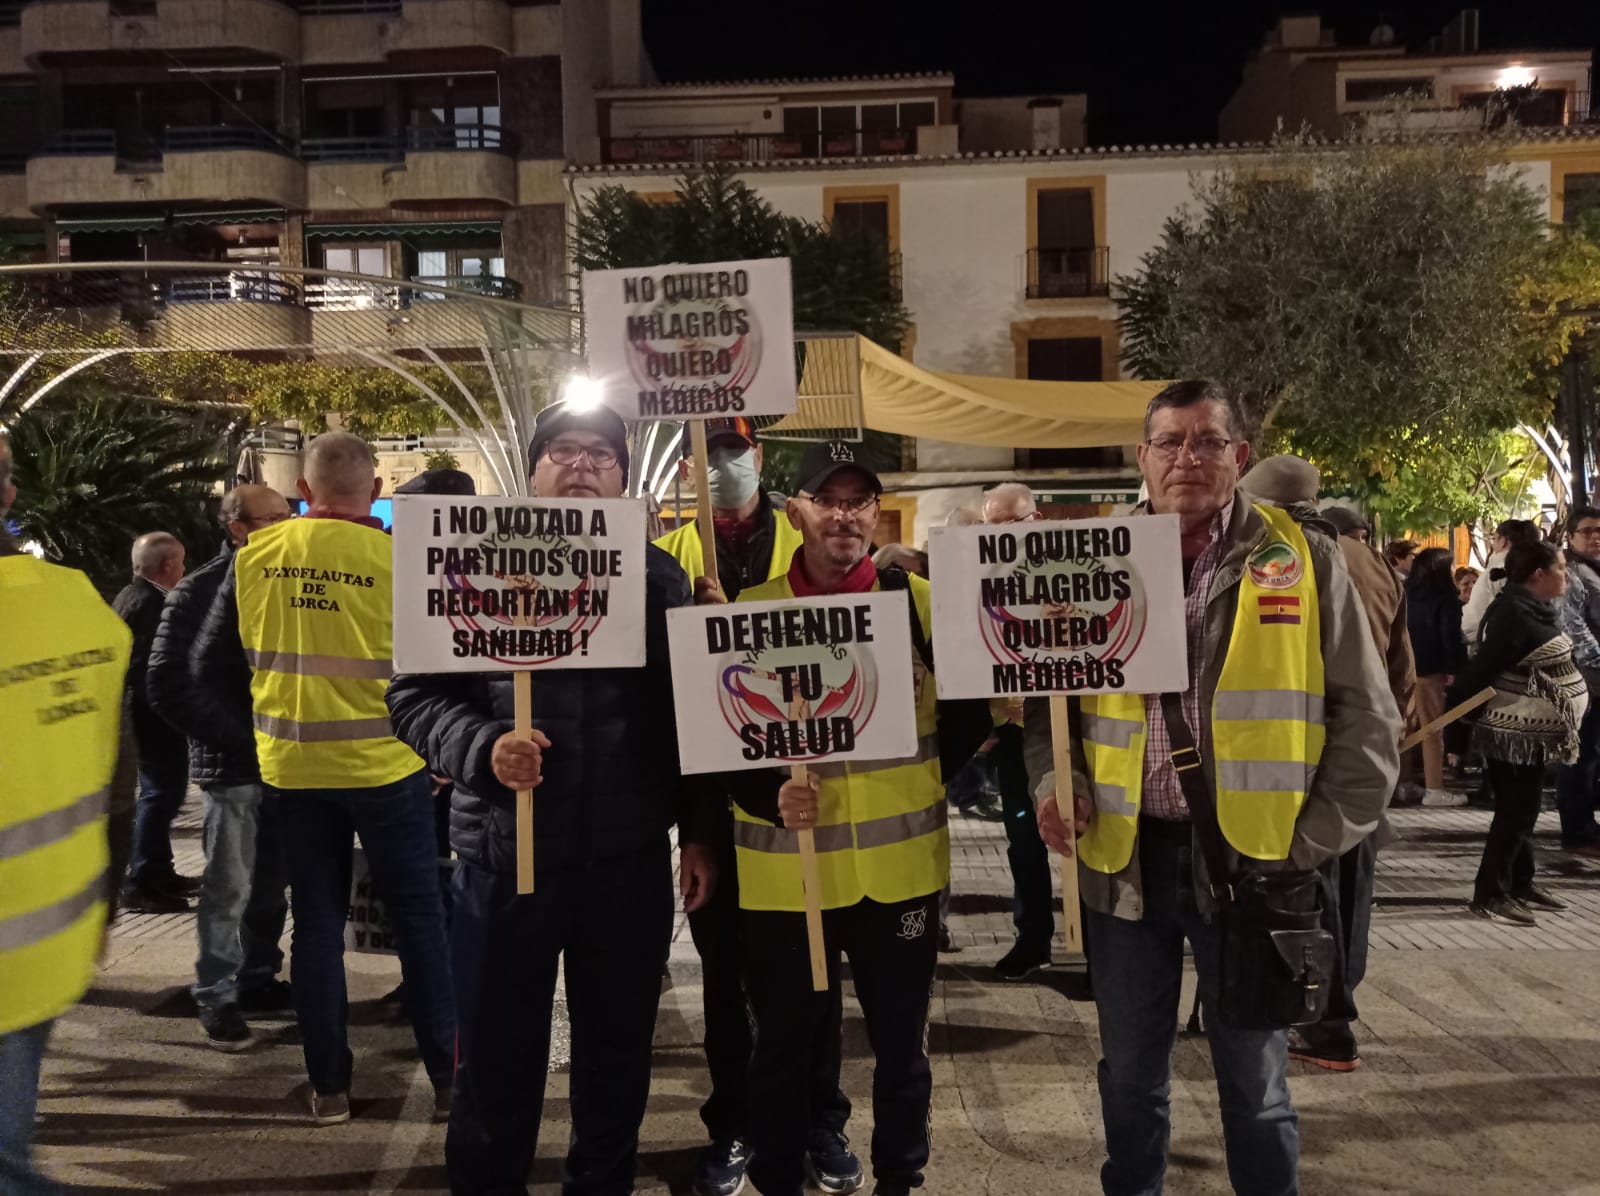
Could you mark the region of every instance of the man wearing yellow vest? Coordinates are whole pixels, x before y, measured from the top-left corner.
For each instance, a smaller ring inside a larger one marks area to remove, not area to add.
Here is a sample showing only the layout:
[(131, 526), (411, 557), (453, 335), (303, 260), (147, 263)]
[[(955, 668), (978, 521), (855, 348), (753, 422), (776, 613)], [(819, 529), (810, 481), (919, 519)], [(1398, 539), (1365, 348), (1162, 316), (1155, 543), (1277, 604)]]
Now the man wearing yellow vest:
[[(989, 734), (987, 702), (938, 703), (932, 670), (930, 589), (926, 580), (893, 569), (879, 574), (869, 556), (882, 486), (852, 444), (834, 441), (812, 445), (801, 459), (787, 511), (804, 540), (785, 575), (741, 593), (741, 602), (894, 589), (908, 590), (919, 753), (909, 759), (818, 767), (806, 785), (763, 770), (728, 775), (736, 802), (735, 833), (748, 994), (756, 1028), (749, 1097), (750, 1178), (763, 1196), (800, 1196), (807, 1177), (807, 1154), (818, 1106), (829, 1094), (813, 1091), (813, 1057), (838, 1031), (829, 1014), (839, 1000), (841, 951), (848, 958), (874, 1056), (872, 1165), (879, 1196), (902, 1196), (920, 1185), (929, 1154), (931, 1071), (925, 1048), (925, 1030), (935, 966), (939, 892), (949, 879), (949, 840), (941, 763), (966, 761)], [(830, 992), (812, 992), (796, 829), (815, 830)]]
[(244, 747), (252, 734), (266, 798), (277, 801), (288, 849), (294, 926), (291, 953), (293, 996), (310, 1082), (306, 1103), (315, 1125), (347, 1122), (353, 1061), (347, 1039), (343, 939), (350, 895), (353, 841), (358, 835), (396, 938), (414, 1035), (436, 1093), (435, 1118), (449, 1115), (455, 1028), (428, 775), (420, 758), (393, 735), (385, 700), (392, 655), (392, 557), (390, 540), (369, 510), (381, 487), (370, 446), (353, 434), (327, 433), (311, 441), (297, 489), (309, 505), (304, 517), (260, 529), (238, 552), (201, 637), (237, 635), (243, 653), (198, 652), (200, 683), (224, 693), (235, 680), (214, 674), (220, 661), (249, 660), (254, 727), (233, 720), (231, 704), (219, 704), (220, 743)]
[(15, 499), (9, 444), (0, 434), (0, 726), (6, 730), (0, 761), (5, 796), (0, 805), (0, 1191), (10, 1196), (39, 1196), (60, 1191), (32, 1168), (30, 1150), (42, 1058), (54, 1020), (71, 1008), (88, 988), (100, 949), (112, 883), (107, 836), (108, 795), (117, 769), (123, 688), (131, 651), (132, 634), (81, 573), (44, 563), (16, 550), (5, 530), (4, 517)]
[[(1374, 831), (1398, 773), (1398, 712), (1337, 544), (1274, 508), (1252, 505), (1237, 489), (1249, 452), (1234, 392), (1214, 383), (1173, 383), (1150, 402), (1138, 456), (1153, 513), (1180, 515), (1190, 687), (1178, 697), (1214, 801), (1232, 877), (1247, 869), (1309, 871)], [(1298, 1131), (1287, 1085), (1286, 1032), (1238, 1029), (1218, 1009), (1220, 935), (1203, 852), (1178, 773), (1159, 695), (1116, 695), (1082, 699), (1073, 751), (1080, 884), (1102, 1044), (1099, 1080), (1108, 1156), (1101, 1173), (1104, 1192), (1118, 1196), (1161, 1192), (1169, 1139), (1170, 1058), (1176, 1032), (1185, 937), (1191, 942), (1218, 1086), (1230, 1179), (1240, 1196), (1290, 1196), (1297, 1191)], [(1055, 805), (1048, 716), (1043, 699), (1030, 699), (1025, 735), (1042, 836), (1057, 852), (1069, 849)]]
[[(752, 1039), (741, 971), (739, 945), (739, 895), (732, 841), (723, 835), (716, 844), (719, 883), (709, 903), (688, 915), (691, 934), (701, 960), (706, 1059), (712, 1090), (699, 1111), (712, 1141), (697, 1161), (694, 1196), (729, 1196), (743, 1185), (748, 1159), (748, 1081)], [(801, 533), (787, 517), (781, 517), (759, 485), (764, 456), (750, 419), (733, 418), (707, 421), (708, 479), (716, 532), (717, 582), (705, 575), (703, 545), (696, 520), (690, 519), (655, 542), (678, 561), (693, 585), (697, 604), (737, 600), (744, 589), (785, 575), (801, 542)], [(860, 1164), (841, 1142), (851, 1105), (840, 1089), (840, 1010), (829, 1013), (836, 1032), (822, 1035), (813, 1059), (812, 1087), (820, 1107), (814, 1110), (814, 1149), (808, 1152), (808, 1166), (824, 1193), (852, 1192), (859, 1182)], [(694, 459), (687, 455), (679, 465), (685, 477), (693, 477)]]

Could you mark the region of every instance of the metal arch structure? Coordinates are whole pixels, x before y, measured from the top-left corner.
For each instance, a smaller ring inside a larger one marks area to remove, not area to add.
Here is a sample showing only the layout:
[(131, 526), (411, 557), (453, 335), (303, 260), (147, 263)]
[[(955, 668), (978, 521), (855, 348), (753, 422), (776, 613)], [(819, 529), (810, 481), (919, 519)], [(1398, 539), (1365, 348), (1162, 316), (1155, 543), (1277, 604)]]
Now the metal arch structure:
[[(72, 376), (125, 354), (215, 353), (271, 362), (300, 359), (353, 368), (380, 367), (402, 379), (477, 447), (503, 494), (525, 494), (528, 478), (521, 459), (535, 417), (564, 376), (582, 368), (582, 320), (571, 309), (525, 302), (483, 289), (498, 280), (398, 280), (309, 267), (241, 265), (237, 263), (120, 261), (0, 265), (0, 426), (35, 407)], [(654, 472), (658, 428), (637, 430), (640, 480)], [(488, 391), (476, 392), (463, 374), (488, 377)], [(431, 385), (422, 368), (444, 375), (445, 385)]]

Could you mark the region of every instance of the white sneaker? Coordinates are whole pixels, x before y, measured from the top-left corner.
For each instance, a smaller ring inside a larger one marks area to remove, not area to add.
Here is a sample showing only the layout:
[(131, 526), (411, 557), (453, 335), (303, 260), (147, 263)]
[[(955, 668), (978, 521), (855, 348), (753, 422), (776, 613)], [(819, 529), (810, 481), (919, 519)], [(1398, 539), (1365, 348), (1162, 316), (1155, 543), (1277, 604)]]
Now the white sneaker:
[(1466, 793), (1458, 793), (1440, 789), (1430, 789), (1425, 791), (1421, 803), (1423, 807), (1432, 808), (1444, 808), (1463, 807), (1469, 802)]

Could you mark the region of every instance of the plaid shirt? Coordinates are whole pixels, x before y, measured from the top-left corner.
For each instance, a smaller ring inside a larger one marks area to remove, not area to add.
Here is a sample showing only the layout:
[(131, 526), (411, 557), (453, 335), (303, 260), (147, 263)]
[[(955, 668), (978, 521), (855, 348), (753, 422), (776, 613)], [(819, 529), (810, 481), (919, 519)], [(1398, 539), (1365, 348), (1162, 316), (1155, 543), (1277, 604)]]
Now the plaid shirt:
[[(1182, 700), (1185, 718), (1198, 745), (1207, 743), (1206, 714), (1200, 696), (1205, 618), (1211, 581), (1225, 553), (1233, 505), (1230, 500), (1213, 519), (1210, 542), (1192, 564), (1185, 593), (1185, 619), (1189, 683)], [(1144, 760), (1141, 814), (1170, 821), (1185, 821), (1191, 816), (1175, 769), (1170, 760), (1171, 745), (1158, 694), (1145, 697), (1145, 714), (1148, 731)]]

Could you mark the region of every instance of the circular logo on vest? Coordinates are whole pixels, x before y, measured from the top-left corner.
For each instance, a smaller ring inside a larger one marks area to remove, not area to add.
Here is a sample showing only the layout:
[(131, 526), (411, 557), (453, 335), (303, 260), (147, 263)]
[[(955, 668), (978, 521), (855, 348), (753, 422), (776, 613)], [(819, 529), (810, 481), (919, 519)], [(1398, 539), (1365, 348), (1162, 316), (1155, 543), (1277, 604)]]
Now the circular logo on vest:
[(1278, 590), (1291, 588), (1301, 580), (1304, 570), (1303, 563), (1298, 553), (1288, 544), (1281, 541), (1271, 541), (1262, 547), (1248, 562), (1249, 572), (1254, 583), (1264, 588)]

